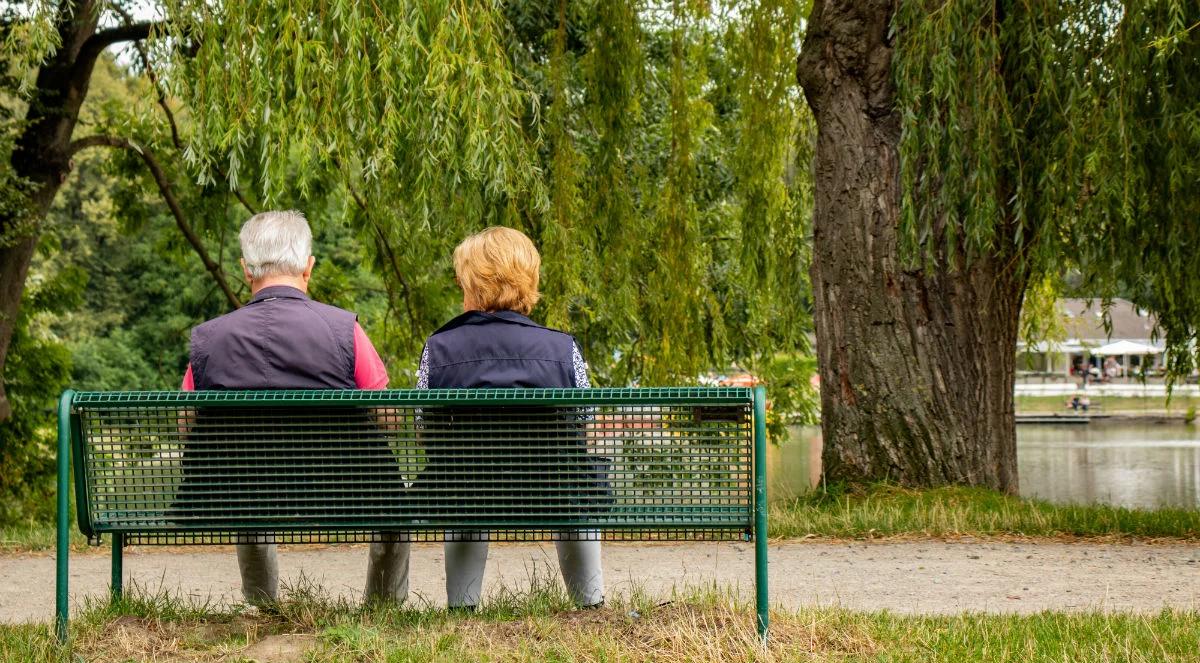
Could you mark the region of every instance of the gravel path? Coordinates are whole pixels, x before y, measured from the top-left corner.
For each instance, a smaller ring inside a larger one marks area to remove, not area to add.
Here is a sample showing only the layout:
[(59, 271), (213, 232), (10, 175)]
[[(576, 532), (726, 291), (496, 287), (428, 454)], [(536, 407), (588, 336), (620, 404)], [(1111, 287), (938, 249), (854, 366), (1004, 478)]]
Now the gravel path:
[[(914, 542), (789, 542), (770, 545), (771, 604), (788, 609), (819, 605), (915, 614), (953, 613), (969, 611), (1027, 613), (1043, 610), (1109, 610), (1154, 612), (1166, 607), (1200, 609), (1200, 546), (1176, 544), (1023, 543), (918, 541)], [(625, 594), (637, 586), (652, 596), (669, 597), (672, 589), (716, 585), (753, 596), (753, 545), (727, 544), (607, 544), (603, 553), (608, 592)], [(231, 548), (135, 548), (126, 552), (126, 575), (142, 587), (167, 590), (228, 603), (239, 596), (237, 565)], [(47, 621), (52, 618), (54, 602), (54, 559), (49, 554), (0, 556), (0, 622)], [(366, 546), (304, 547), (282, 548), (280, 556), (283, 577), (293, 581), (302, 574), (335, 595), (356, 596), (364, 582)], [(486, 577), (485, 591), (528, 588), (530, 575), (556, 569), (554, 550), (550, 544), (493, 544)], [(444, 604), (442, 550), (438, 544), (416, 544), (411, 567), (411, 591), (435, 604)], [(78, 606), (84, 596), (102, 597), (107, 590), (109, 558), (102, 554), (82, 554), (71, 557), (71, 605)]]

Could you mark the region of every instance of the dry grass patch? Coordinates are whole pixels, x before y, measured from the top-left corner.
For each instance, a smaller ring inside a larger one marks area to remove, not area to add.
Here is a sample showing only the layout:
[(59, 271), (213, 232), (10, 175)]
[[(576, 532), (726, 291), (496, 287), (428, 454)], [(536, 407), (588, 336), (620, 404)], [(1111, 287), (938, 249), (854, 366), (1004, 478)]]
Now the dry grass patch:
[(733, 661), (847, 660), (873, 657), (880, 649), (869, 633), (810, 615), (778, 615), (767, 647), (763, 647), (754, 628), (753, 613), (734, 605), (673, 604), (640, 611), (625, 605), (593, 611), (570, 611), (552, 614), (528, 615), (501, 621), (469, 617), (455, 617), (442, 622), (406, 628), (377, 623), (363, 624), (343, 623), (322, 633), (323, 648), (310, 652), (312, 661), (454, 661), (473, 660), (504, 661), (612, 661), (616, 660)]
[(862, 661), (921, 663), (1070, 661), (1151, 663), (1200, 660), (1200, 612), (1167, 611), (1151, 616), (1114, 613), (1043, 613), (1025, 616), (972, 614), (918, 617), (823, 608), (773, 614), (770, 640), (764, 647), (754, 628), (754, 611), (729, 593), (712, 587), (676, 593), (671, 601), (656, 601), (640, 593), (611, 599), (606, 608), (586, 611), (573, 610), (556, 583), (537, 581), (534, 592), (522, 595), (501, 593), (475, 614), (450, 613), (429, 606), (355, 605), (329, 599), (311, 586), (292, 587), (276, 613), (265, 614), (223, 610), (162, 595), (131, 593), (118, 603), (90, 605), (72, 624), (71, 652), (58, 648), (48, 625), (0, 626), (0, 661), (59, 661), (67, 659), (99, 663), (122, 661), (259, 661), (273, 663), (536, 661), (792, 662), (824, 663)]
[(125, 615), (81, 629), (73, 644), (73, 652), (85, 661), (100, 663), (124, 661), (206, 661), (239, 660), (248, 643), (256, 642), (281, 629), (285, 625), (265, 620), (239, 616), (215, 615), (214, 621), (198, 620), (171, 621), (152, 617)]

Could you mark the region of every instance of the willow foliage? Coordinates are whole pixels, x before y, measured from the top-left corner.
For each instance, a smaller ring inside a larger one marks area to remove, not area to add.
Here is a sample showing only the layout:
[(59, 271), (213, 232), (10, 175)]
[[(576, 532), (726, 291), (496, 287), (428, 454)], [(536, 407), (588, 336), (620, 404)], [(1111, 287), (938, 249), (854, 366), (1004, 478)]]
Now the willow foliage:
[(505, 52), (503, 22), (495, 3), (462, 3), (449, 0), (397, 1), (374, 6), (364, 2), (316, 0), (284, 3), (234, 2), (214, 3), (183, 0), (166, 7), (180, 33), (203, 36), (194, 54), (174, 49), (176, 92), (192, 110), (192, 142), (196, 159), (220, 159), (230, 179), (237, 182), (241, 164), (254, 159), (260, 166), (260, 190), (270, 198), (287, 178), (305, 182), (340, 173), (354, 184), (368, 180), (385, 184), (398, 198), (391, 200), (420, 223), (428, 223), (435, 210), (446, 207), (468, 181), (490, 196), (523, 191), (537, 184), (537, 168), (518, 121), (535, 101), (517, 83)]
[[(458, 309), (449, 253), (462, 236), (491, 224), (513, 225), (530, 234), (544, 252), (543, 300), (534, 316), (578, 336), (601, 384), (685, 382), (735, 362), (766, 373), (798, 362), (773, 360), (805, 348), (804, 221), (809, 187), (795, 165), (809, 138), (798, 92), (789, 85), (804, 3), (754, 1), (543, 0), (300, 0), (284, 3), (231, 0), (162, 0), (158, 4), (101, 2), (102, 26), (129, 20), (127, 9), (162, 20), (145, 47), (156, 77), (141, 111), (118, 109), (102, 130), (182, 156), (171, 176), (195, 180), (201, 192), (234, 187), (257, 207), (303, 207), (316, 227), (347, 227), (366, 248), (389, 301), (385, 318), (364, 320), (399, 374), (416, 363), (422, 339)], [(10, 30), (0, 48), (17, 73), (35, 66), (56, 47), (51, 17), (61, 2), (29, 2), (21, 31)], [(223, 247), (237, 212), (196, 210), (206, 241)], [(170, 96), (179, 135), (159, 125), (158, 86)], [(132, 71), (145, 74), (138, 55)]]
[(896, 76), (902, 119), (903, 230), (910, 256), (946, 260), (959, 265), (985, 254), (1005, 257), (1041, 289), (1069, 271), (1081, 276), (1088, 291), (1109, 296), (1126, 295), (1156, 314), (1171, 348), (1171, 366), (1178, 373), (1191, 369), (1200, 321), (1200, 259), (1195, 228), (1200, 215), (1200, 27), (1200, 3), (1195, 0), (1073, 0), (1069, 2), (977, 2), (910, 0), (902, 3), (893, 26), (898, 34)]

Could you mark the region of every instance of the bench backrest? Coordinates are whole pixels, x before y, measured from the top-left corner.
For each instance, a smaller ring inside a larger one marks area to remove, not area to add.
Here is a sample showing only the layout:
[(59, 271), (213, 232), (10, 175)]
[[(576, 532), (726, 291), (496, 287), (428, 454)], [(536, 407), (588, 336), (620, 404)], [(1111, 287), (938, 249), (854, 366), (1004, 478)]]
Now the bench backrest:
[(762, 424), (755, 425), (757, 391), (741, 388), (654, 388), (650, 389), (538, 389), (218, 392), (68, 392), (63, 398), (61, 434), (70, 436), (79, 524), (85, 534), (122, 533), (128, 543), (231, 543), (269, 533), (280, 542), (365, 541), (403, 535), (414, 540), (440, 540), (450, 531), (495, 540), (586, 536), (610, 539), (714, 539), (751, 538), (756, 500), (765, 499)]

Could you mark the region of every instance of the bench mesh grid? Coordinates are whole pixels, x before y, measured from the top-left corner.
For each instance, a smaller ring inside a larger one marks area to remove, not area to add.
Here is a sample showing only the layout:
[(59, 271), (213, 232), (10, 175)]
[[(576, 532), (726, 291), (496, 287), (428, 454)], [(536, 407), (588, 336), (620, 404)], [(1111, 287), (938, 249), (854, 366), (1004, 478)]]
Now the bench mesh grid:
[(122, 532), (129, 544), (233, 543), (270, 540), (283, 543), (443, 540), (451, 531), (459, 538), (497, 540), (545, 540), (559, 538), (601, 538), (607, 540), (722, 540), (747, 538), (753, 527), (753, 461), (752, 394), (749, 389), (665, 389), (195, 392), (82, 392), (74, 395), (72, 410), (77, 432), (73, 437), (82, 530), (89, 534)]

